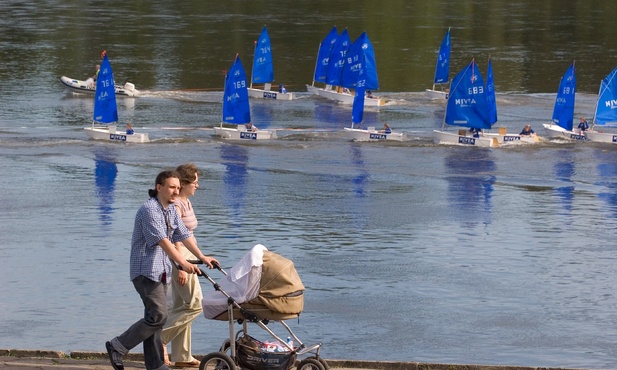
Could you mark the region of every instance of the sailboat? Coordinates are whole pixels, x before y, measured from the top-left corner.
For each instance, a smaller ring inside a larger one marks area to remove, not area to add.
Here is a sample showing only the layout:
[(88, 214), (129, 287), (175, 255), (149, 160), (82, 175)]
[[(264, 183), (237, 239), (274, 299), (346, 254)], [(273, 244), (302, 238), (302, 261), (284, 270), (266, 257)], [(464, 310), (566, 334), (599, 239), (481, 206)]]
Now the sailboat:
[[(451, 47), (450, 40), (450, 27), (448, 30), (441, 43), (435, 69), (434, 80), (432, 89), (426, 89), (427, 95), (432, 99), (448, 99), (448, 91), (447, 87), (449, 82), (449, 76), (450, 54)], [(437, 85), (441, 86), (440, 90), (436, 90)]]
[(114, 83), (113, 72), (107, 54), (105, 53), (96, 82), (96, 86), (94, 98), (94, 108), (92, 126), (85, 128), (86, 133), (90, 139), (110, 141), (133, 142), (142, 143), (150, 141), (147, 133), (137, 133), (132, 130), (117, 130), (118, 114)]
[(607, 75), (601, 82), (593, 121), (590, 130), (585, 131), (585, 135), (589, 141), (609, 143), (617, 143), (617, 133), (601, 132), (595, 130), (595, 126), (613, 127), (617, 126), (617, 81), (615, 77), (617, 73), (617, 67), (612, 72)]
[[(366, 92), (379, 89), (374, 49), (365, 31), (348, 47), (350, 40), (346, 28), (338, 38), (331, 51), (329, 59), (326, 83), (326, 87), (322, 89), (317, 89), (317, 93), (322, 97), (340, 102), (344, 104), (353, 104), (355, 95), (352, 91), (356, 88), (357, 77), (360, 61), (364, 60), (364, 69), (366, 76)], [(364, 106), (381, 106), (385, 105), (385, 101), (381, 98), (375, 97), (371, 94), (364, 101)]]
[(363, 129), (355, 128), (354, 125), (358, 125), (362, 122), (365, 103), (366, 87), (366, 75), (363, 66), (367, 64), (363, 60), (358, 71), (358, 79), (356, 85), (356, 93), (352, 108), (352, 123), (351, 128), (343, 128), (349, 138), (354, 141), (377, 141), (390, 140), (401, 141), (406, 139), (406, 134), (398, 132), (398, 133), (391, 132), (390, 130), (376, 130), (375, 127), (368, 127), (368, 129)]
[[(479, 131), (486, 129), (490, 129), (495, 122), (491, 122), (491, 114), (488, 113), (493, 110), (488, 104), (495, 104), (495, 100), (489, 101), (481, 74), (474, 58), (461, 72), (452, 79), (450, 95), (447, 101), (446, 112), (444, 119), (444, 129), (446, 124), (450, 125), (461, 126)], [(467, 145), (485, 147), (492, 147), (499, 146), (498, 138), (483, 136), (478, 134), (474, 135), (466, 129), (459, 129), (457, 133), (444, 131), (442, 127), (442, 130), (434, 130), (434, 141), (438, 143)]]
[(328, 68), (330, 53), (331, 49), (338, 39), (338, 32), (335, 25), (322, 41), (319, 46), (317, 56), (314, 73), (313, 81), (311, 85), (306, 85), (308, 92), (318, 95), (317, 88), (314, 84), (317, 82), (326, 84), (326, 77)]
[[(277, 138), (276, 131), (268, 130), (259, 130), (255, 131), (255, 129), (248, 130), (246, 126), (251, 123), (250, 107), (248, 94), (246, 74), (238, 54), (236, 56), (234, 62), (229, 72), (226, 76), (224, 89), (222, 111), (222, 120), (219, 127), (214, 127), (215, 135), (225, 139), (240, 140), (252, 140), (273, 139)], [(235, 127), (223, 127), (224, 122)]]
[[(255, 44), (251, 81), (248, 91), (249, 97), (282, 100), (293, 100), (296, 95), (292, 92), (287, 92), (281, 84), (278, 90), (271, 90), (271, 84), (274, 80), (274, 73), (272, 52), (270, 38), (266, 26), (264, 26), (258, 40)], [(252, 83), (263, 84), (263, 89), (254, 88)]]
[(550, 124), (543, 124), (547, 138), (557, 138), (571, 140), (586, 140), (585, 136), (578, 129), (574, 130), (573, 126), (576, 86), (575, 62), (573, 62), (561, 79), (554, 106), (552, 121)]

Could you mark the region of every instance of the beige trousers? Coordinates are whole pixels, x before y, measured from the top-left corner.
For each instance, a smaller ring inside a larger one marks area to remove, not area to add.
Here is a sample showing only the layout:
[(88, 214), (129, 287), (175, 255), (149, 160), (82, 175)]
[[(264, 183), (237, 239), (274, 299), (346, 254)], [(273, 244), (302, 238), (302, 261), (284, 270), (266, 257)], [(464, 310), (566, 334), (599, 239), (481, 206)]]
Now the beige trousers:
[[(194, 360), (191, 350), (191, 324), (202, 312), (202, 291), (199, 282), (199, 276), (192, 274), (188, 275), (187, 283), (183, 286), (178, 285), (178, 272), (177, 268), (173, 267), (171, 284), (172, 288), (173, 303), (168, 312), (168, 318), (162, 332), (162, 341), (164, 345), (171, 342), (170, 362), (189, 362)], [(184, 246), (181, 250), (182, 255), (187, 259), (197, 259)]]

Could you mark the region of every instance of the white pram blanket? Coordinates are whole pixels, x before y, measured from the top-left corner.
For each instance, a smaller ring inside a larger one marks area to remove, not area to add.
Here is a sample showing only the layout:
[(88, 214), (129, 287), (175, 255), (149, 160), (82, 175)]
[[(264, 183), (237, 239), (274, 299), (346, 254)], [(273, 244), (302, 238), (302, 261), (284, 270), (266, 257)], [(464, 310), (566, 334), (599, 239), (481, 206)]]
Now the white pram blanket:
[[(219, 283), (221, 289), (231, 296), (238, 304), (248, 302), (254, 299), (259, 295), (260, 283), (263, 261), (263, 255), (267, 248), (261, 244), (257, 244), (237, 263), (230, 269), (228, 273)], [(228, 306), (227, 298), (219, 291), (214, 290), (203, 294), (202, 305), (204, 316), (209, 319), (213, 319), (227, 310)]]

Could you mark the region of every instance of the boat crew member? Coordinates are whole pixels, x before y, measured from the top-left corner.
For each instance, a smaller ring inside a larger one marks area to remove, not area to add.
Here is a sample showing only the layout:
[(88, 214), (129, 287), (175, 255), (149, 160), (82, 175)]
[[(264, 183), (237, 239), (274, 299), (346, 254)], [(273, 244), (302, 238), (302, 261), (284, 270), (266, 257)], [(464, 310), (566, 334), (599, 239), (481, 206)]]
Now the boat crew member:
[(383, 130), (380, 131), (386, 134), (391, 134), (392, 132), (392, 131), (388, 123), (384, 123), (384, 124)]
[(479, 138), (480, 136), (480, 129), (476, 128), (472, 128), (474, 127), (470, 128), (469, 132), (472, 133), (473, 137), (475, 138)]
[(366, 94), (366, 97), (369, 98), (375, 98), (375, 97), (369, 89)]
[(589, 129), (589, 127), (588, 123), (583, 116), (582, 118), (581, 116), (580, 120), (580, 124), (579, 122), (578, 128), (579, 128), (581, 132), (583, 132)]
[(258, 130), (256, 126), (255, 126), (250, 122), (245, 125), (247, 131), (252, 132), (256, 132)]
[(279, 93), (286, 94), (287, 92), (287, 91), (283, 84), (280, 84), (279, 87)]
[(133, 135), (134, 133), (134, 131), (132, 127), (131, 123), (127, 123), (126, 128), (126, 134), (129, 135)]
[(523, 129), (522, 130), (519, 135), (531, 136), (536, 134), (535, 133), (533, 129), (532, 129), (530, 125), (525, 125)]

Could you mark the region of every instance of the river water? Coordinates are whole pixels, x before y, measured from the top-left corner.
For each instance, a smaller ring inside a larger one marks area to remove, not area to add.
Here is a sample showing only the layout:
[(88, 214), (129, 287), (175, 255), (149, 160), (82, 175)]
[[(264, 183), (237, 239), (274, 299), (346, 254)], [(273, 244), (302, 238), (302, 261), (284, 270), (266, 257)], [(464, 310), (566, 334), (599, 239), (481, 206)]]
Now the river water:
[[(445, 104), (427, 99), (421, 91), (430, 86), (436, 50), (447, 27), (452, 26), (453, 70), (461, 69), (474, 56), (485, 71), (488, 54), (493, 55), (500, 126), (516, 132), (527, 122), (542, 135), (541, 123), (549, 121), (559, 79), (575, 57), (579, 84), (576, 105), (577, 116), (592, 117), (598, 83), (617, 63), (612, 37), (616, 27), (609, 2), (464, 1), (453, 10), (449, 1), (415, 2), (241, 2), (209, 3), (130, 2), (6, 1), (0, 25), (0, 98), (0, 167), (6, 186), (1, 194), (0, 231), (0, 348), (103, 351), (105, 341), (121, 332), (141, 315), (141, 304), (127, 276), (133, 218), (159, 170), (192, 160), (203, 172), (201, 187), (193, 200), (200, 222), (196, 235), (203, 249), (229, 268), (258, 242), (293, 260), (306, 287), (305, 308), (299, 320), (289, 323), (304, 343), (322, 342), (324, 358), (600, 368), (617, 367), (616, 295), (617, 151), (613, 146), (585, 143), (545, 142), (532, 146), (491, 149), (439, 146), (432, 143), (432, 130), (442, 125)], [(366, 30), (376, 50), (381, 87), (377, 93), (389, 101), (385, 108), (365, 112), (365, 124), (378, 127), (387, 121), (395, 130), (408, 132), (410, 140), (399, 143), (351, 143), (340, 134), (352, 116), (349, 108), (306, 94), (303, 84), (310, 83), (317, 45), (333, 25), (349, 29), (352, 39)], [(273, 43), (277, 79), (299, 95), (293, 102), (251, 100), (254, 124), (281, 130), (279, 141), (236, 144), (213, 139), (211, 127), (220, 123), (223, 75), (237, 51), (249, 67), (253, 43), (266, 23)], [(93, 98), (66, 94), (58, 79), (62, 74), (81, 79), (91, 74), (102, 49), (107, 49), (117, 80), (133, 82), (144, 96), (118, 100), (120, 120), (150, 134), (151, 144), (129, 145), (88, 141), (83, 129), (92, 118)], [(217, 350), (227, 334), (225, 323), (198, 318), (193, 327), (193, 352), (200, 355)], [(213, 288), (204, 279), (203, 290)]]

